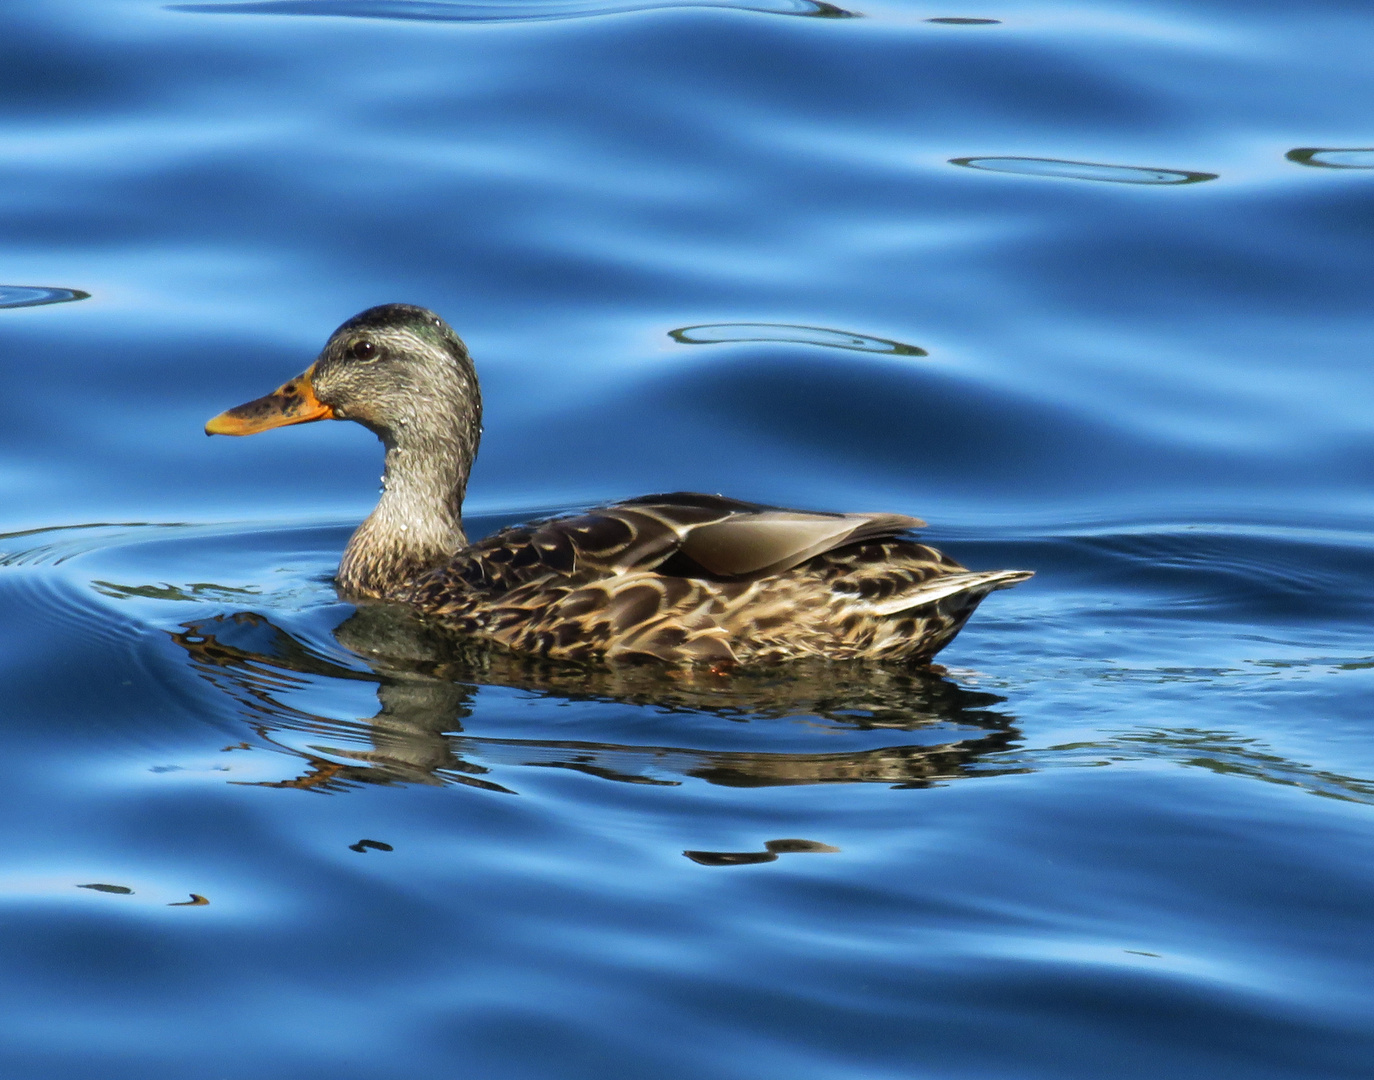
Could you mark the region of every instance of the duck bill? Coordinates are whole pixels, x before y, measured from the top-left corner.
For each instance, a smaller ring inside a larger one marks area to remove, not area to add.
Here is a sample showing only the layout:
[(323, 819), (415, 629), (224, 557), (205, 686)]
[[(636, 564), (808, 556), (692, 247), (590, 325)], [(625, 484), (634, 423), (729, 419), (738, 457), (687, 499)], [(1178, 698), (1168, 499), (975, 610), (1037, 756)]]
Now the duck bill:
[(313, 389), (312, 377), (314, 365), (305, 372), (289, 381), (270, 394), (227, 410), (210, 420), (205, 427), (207, 435), (217, 434), (239, 436), (248, 435), (277, 427), (334, 418), (334, 413), (331, 407), (319, 401)]

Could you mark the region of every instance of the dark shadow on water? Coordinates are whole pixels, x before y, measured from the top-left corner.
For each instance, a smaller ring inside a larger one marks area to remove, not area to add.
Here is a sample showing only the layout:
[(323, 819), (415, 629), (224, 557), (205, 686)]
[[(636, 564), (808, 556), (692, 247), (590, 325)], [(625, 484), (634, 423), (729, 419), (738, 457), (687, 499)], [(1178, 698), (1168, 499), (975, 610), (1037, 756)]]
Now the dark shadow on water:
[(444, 22), (498, 22), (543, 21), (676, 8), (724, 8), (761, 13), (830, 18), (851, 18), (856, 14), (821, 0), (497, 0), (456, 2), (441, 0), (251, 0), (247, 2), (185, 4), (167, 5), (167, 10), (192, 13), (345, 17)]
[[(965, 688), (928, 669), (868, 664), (800, 664), (726, 674), (651, 665), (587, 667), (547, 662), (455, 639), (403, 608), (379, 605), (361, 607), (333, 631), (339, 643), (366, 662), (366, 672), (328, 658), (257, 613), (243, 612), (196, 621), (171, 635), (201, 675), (236, 701), (261, 740), (306, 762), (297, 776), (265, 785), (338, 792), (363, 784), (461, 784), (504, 793), (512, 789), (489, 778), (494, 767), (562, 768), (622, 783), (676, 787), (689, 778), (734, 788), (833, 783), (877, 783), (912, 789), (963, 776), (1025, 771), (1018, 763), (991, 769), (981, 759), (1014, 747), (1019, 734), (1008, 716), (990, 709), (1004, 699)], [(822, 753), (745, 752), (666, 745), (635, 745), (585, 740), (476, 737), (462, 732), (482, 687), (507, 687), (548, 699), (551, 705), (573, 701), (630, 704), (669, 714), (704, 714), (741, 722), (811, 717), (854, 731), (922, 732), (923, 739), (869, 749)], [(282, 697), (320, 677), (376, 683), (379, 710), (373, 717), (345, 722), (293, 708)], [(286, 743), (288, 731), (330, 740), (303, 750)]]

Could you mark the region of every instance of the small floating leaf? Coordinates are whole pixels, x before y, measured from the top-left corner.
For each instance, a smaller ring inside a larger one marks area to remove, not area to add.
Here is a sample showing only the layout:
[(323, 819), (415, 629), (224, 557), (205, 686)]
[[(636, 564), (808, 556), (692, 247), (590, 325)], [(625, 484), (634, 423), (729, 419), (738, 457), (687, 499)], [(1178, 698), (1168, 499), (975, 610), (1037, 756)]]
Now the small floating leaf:
[(191, 900), (171, 903), (166, 906), (205, 906), (209, 904), (208, 899), (198, 894), (190, 893)]
[(892, 340), (827, 328), (785, 324), (757, 323), (697, 324), (669, 331), (671, 339), (683, 344), (699, 344), (769, 342), (807, 344), (885, 354), (923, 357), (929, 355), (925, 349)]
[(1001, 20), (986, 18), (958, 17), (937, 17), (924, 19), (924, 22), (947, 25), (987, 25), (1000, 24)]
[(856, 15), (823, 0), (464, 0), (261, 0), (243, 2), (170, 4), (165, 9), (188, 13), (323, 16), (452, 22), (496, 22), (563, 19), (671, 8), (726, 8), (763, 13), (845, 19)]
[(0, 308), (14, 308), (38, 306), (80, 300), (89, 298), (90, 294), (80, 290), (52, 287), (0, 285)]
[(951, 164), (988, 171), (1038, 176), (1133, 184), (1176, 185), (1196, 183), (1216, 179), (1218, 174), (1180, 170), (1117, 165), (1053, 159), (1008, 156), (1004, 157), (970, 157), (950, 159)]
[(349, 846), (351, 850), (362, 853), (369, 849), (387, 852), (394, 851), (394, 847), (386, 843), (368, 839), (362, 839), (355, 844)]
[(1306, 166), (1344, 169), (1374, 169), (1374, 148), (1299, 148), (1290, 151), (1285, 155), (1286, 159)]
[(133, 895), (133, 890), (124, 886), (101, 883), (79, 884), (75, 887), (113, 894), (126, 895)]

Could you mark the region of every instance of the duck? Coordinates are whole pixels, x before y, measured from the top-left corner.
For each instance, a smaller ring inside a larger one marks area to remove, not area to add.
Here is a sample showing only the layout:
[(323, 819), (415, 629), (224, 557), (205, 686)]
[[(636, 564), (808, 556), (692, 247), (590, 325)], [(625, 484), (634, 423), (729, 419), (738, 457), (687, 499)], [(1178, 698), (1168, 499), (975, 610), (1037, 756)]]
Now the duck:
[(790, 509), (697, 492), (655, 494), (508, 527), (474, 542), (465, 533), (461, 509), (482, 432), (482, 402), (476, 369), (465, 343), (443, 318), (422, 306), (388, 304), (369, 308), (340, 325), (310, 367), (271, 393), (224, 411), (206, 423), (206, 434), (242, 436), (289, 425), (332, 419), (354, 421), (376, 434), (385, 450), (380, 502), (347, 541), (335, 579), (341, 595), (352, 602), (398, 602), (449, 632), (548, 660), (589, 663), (630, 661), (729, 668), (799, 660), (872, 660), (926, 663), (952, 640), (986, 596), (1032, 577), (1027, 570), (972, 571), (912, 535), (927, 523), (900, 513), (843, 513)]

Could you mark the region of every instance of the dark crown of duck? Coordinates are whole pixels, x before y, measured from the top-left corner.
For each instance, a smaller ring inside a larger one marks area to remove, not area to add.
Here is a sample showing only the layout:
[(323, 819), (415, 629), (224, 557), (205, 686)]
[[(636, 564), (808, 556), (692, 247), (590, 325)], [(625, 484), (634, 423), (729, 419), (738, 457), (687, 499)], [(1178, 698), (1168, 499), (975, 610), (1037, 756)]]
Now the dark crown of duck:
[(481, 398), (476, 374), (465, 344), (446, 322), (433, 312), (412, 305), (390, 304), (369, 309), (340, 325), (310, 368), (268, 395), (222, 413), (205, 425), (208, 434), (246, 435), (281, 426), (323, 419), (352, 419), (374, 432), (386, 447), (386, 463), (380, 503), (351, 539), (339, 567), (339, 585), (348, 591), (381, 596), (391, 584), (442, 563), (466, 545), (460, 511), (481, 431)]
[(557, 659), (586, 660), (651, 657), (671, 662), (762, 663), (803, 657), (926, 660), (951, 640), (986, 595), (1032, 576), (1025, 570), (973, 572), (909, 535), (925, 523), (903, 514), (843, 514), (790, 510), (694, 492), (646, 496), (587, 512), (514, 526), (470, 545), (463, 532), (460, 508), (481, 432), (481, 401), (474, 367), (463, 343), (439, 316), (415, 306), (388, 305), (367, 310), (337, 329), (312, 367), (271, 394), (228, 411), (209, 422), (206, 432), (239, 435), (320, 419), (353, 419), (376, 433), (387, 449), (381, 501), (350, 539), (339, 568), (338, 583), (347, 594), (407, 602), (458, 632)]

